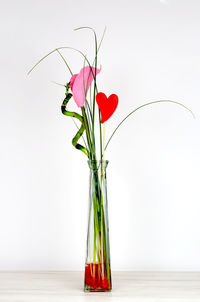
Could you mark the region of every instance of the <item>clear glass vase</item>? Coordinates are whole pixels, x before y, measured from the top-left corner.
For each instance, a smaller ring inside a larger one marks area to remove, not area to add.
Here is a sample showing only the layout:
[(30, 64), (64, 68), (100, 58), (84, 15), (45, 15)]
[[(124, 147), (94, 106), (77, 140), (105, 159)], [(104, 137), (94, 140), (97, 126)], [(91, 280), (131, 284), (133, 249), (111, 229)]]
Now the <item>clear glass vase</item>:
[(102, 291), (111, 291), (112, 286), (111, 281), (110, 255), (109, 232), (108, 214), (107, 199), (107, 193), (106, 170), (109, 161), (95, 161), (90, 160), (88, 162), (90, 170), (89, 187), (89, 213), (88, 222), (87, 245), (86, 253), (85, 274), (84, 290), (87, 291), (97, 292)]

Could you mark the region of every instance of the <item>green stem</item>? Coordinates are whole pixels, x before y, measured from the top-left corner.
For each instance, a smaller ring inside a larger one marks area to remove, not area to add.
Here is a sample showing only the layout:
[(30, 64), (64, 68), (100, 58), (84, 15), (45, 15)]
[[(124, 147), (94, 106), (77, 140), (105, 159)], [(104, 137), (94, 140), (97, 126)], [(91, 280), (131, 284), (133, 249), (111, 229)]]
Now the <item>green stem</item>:
[[(100, 48), (101, 44), (103, 40), (106, 29), (105, 27), (102, 38), (100, 42), (99, 46), (98, 48), (97, 41), (97, 37), (96, 33), (94, 29), (90, 27), (79, 27), (74, 29), (75, 31), (83, 29), (89, 29), (93, 31), (95, 40), (95, 71), (93, 74), (92, 67), (91, 69), (92, 75), (94, 79), (94, 89), (93, 100), (92, 113), (93, 111), (92, 118), (92, 141), (94, 149), (95, 151), (95, 136), (94, 132), (95, 118), (95, 106), (96, 102), (95, 98), (96, 94), (95, 93), (99, 91), (97, 91), (96, 78), (97, 60), (97, 54)], [(90, 64), (88, 65), (91, 67)]]
[(103, 165), (102, 167), (103, 164), (102, 161), (103, 155), (102, 140), (102, 131), (101, 122), (101, 118), (100, 109), (99, 111), (99, 125), (100, 139), (100, 153), (101, 163), (100, 161), (101, 167), (101, 172), (102, 170)]
[(93, 152), (92, 143), (91, 141), (89, 127), (87, 117), (85, 112), (85, 108), (83, 107), (81, 107), (82, 112), (83, 116), (84, 123), (86, 131), (86, 135), (88, 143), (88, 144), (90, 151), (90, 157), (93, 157)]
[(95, 265), (96, 261), (96, 231), (95, 218), (94, 220), (94, 242), (93, 257), (93, 262)]
[(94, 128), (95, 120), (95, 112), (96, 96), (96, 86), (97, 88), (96, 81), (96, 77), (97, 61), (97, 39), (95, 31), (94, 30), (95, 42), (95, 68), (94, 83), (93, 101), (93, 116), (92, 125), (93, 141), (95, 142)]
[[(101, 203), (101, 230), (103, 238), (103, 245), (102, 249), (104, 254), (104, 256), (106, 267), (106, 272), (108, 284), (109, 288), (110, 286), (110, 267), (109, 260), (107, 256), (108, 256), (107, 254), (107, 250), (109, 247), (107, 246), (106, 233), (105, 217), (103, 207), (103, 196), (102, 194)], [(103, 264), (104, 266), (104, 263)]]
[(69, 66), (69, 65), (64, 57), (58, 49), (57, 50), (57, 51), (60, 56), (64, 62), (68, 69), (72, 77), (73, 73), (70, 67)]

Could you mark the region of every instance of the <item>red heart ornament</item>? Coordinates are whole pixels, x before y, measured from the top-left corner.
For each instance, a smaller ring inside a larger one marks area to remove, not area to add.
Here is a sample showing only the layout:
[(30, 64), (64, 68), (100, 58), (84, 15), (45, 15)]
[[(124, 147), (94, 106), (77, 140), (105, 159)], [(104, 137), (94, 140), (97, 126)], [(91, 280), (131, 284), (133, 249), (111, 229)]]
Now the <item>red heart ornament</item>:
[(109, 119), (112, 115), (116, 109), (118, 104), (118, 96), (115, 94), (110, 95), (107, 99), (107, 97), (104, 93), (100, 92), (96, 95), (96, 101), (98, 106), (101, 113), (101, 123), (103, 123)]

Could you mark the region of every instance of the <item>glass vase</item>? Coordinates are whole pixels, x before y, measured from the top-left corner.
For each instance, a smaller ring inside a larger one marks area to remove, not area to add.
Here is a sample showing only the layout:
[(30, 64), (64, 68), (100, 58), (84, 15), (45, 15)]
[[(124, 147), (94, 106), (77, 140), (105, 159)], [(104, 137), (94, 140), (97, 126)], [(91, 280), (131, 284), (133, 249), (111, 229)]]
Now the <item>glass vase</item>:
[(106, 169), (109, 161), (100, 161), (90, 160), (88, 162), (90, 170), (89, 185), (89, 210), (88, 221), (87, 244), (86, 252), (85, 273), (84, 290), (87, 292), (111, 291), (112, 286), (111, 281), (110, 254), (109, 233), (108, 212), (107, 195)]

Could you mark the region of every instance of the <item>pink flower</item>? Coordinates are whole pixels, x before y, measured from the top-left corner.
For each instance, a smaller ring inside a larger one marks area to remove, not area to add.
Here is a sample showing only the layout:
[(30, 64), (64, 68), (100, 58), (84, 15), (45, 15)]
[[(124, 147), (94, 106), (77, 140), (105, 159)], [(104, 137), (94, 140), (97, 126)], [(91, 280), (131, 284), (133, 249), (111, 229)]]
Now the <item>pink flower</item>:
[[(80, 70), (79, 74), (74, 74), (71, 78), (70, 82), (70, 86), (73, 96), (74, 99), (78, 107), (80, 107), (84, 106), (85, 101), (87, 92), (94, 78), (95, 74), (95, 69), (94, 67), (86, 66)], [(96, 76), (101, 70), (101, 66), (100, 69), (96, 69)]]

